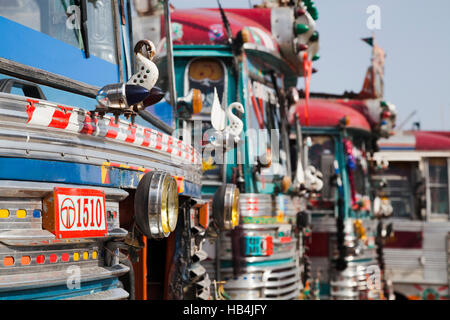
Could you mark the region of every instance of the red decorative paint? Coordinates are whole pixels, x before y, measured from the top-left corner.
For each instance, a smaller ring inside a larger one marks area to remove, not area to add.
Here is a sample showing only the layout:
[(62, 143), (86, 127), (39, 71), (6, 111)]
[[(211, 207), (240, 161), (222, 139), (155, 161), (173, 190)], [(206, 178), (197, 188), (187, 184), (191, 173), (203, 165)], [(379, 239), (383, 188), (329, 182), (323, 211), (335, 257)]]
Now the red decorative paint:
[(107, 138), (111, 138), (114, 139), (118, 136), (118, 132), (119, 124), (115, 122), (113, 118), (110, 118), (110, 120), (108, 124), (108, 130), (106, 136)]
[(36, 110), (35, 103), (39, 103), (39, 101), (30, 99), (26, 99), (29, 104), (26, 106), (27, 110), (28, 119), (27, 123), (29, 123), (31, 120), (33, 116), (34, 111)]
[(273, 254), (273, 240), (272, 236), (267, 236), (266, 239), (266, 255), (270, 256), (271, 255)]
[(328, 257), (329, 255), (329, 236), (327, 232), (312, 232), (311, 238), (311, 242), (309, 245), (308, 251), (307, 252), (308, 256), (313, 257)]
[(96, 118), (92, 117), (90, 113), (87, 113), (85, 118), (83, 122), (83, 127), (80, 133), (91, 135), (96, 132), (97, 128), (98, 121)]
[(73, 108), (60, 106), (58, 105), (54, 112), (52, 117), (52, 121), (49, 123), (48, 127), (52, 127), (61, 129), (65, 129), (68, 126), (70, 117), (72, 113)]
[(130, 123), (128, 127), (127, 138), (126, 136), (125, 142), (133, 143), (135, 140), (136, 136), (136, 132), (137, 126)]
[(412, 249), (421, 249), (423, 245), (423, 236), (422, 232), (418, 231), (419, 232), (411, 231), (394, 231), (394, 236), (386, 240), (385, 248)]

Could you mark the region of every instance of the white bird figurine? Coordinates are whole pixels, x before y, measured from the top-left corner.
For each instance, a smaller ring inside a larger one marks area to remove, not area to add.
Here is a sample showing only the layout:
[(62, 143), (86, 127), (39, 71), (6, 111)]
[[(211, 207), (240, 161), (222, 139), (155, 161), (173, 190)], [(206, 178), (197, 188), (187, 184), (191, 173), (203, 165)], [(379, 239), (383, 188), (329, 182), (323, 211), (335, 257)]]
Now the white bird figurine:
[[(159, 72), (157, 66), (151, 61), (155, 54), (156, 50), (154, 45), (152, 41), (146, 40), (140, 40), (136, 45), (134, 49), (135, 55), (135, 73), (131, 77), (127, 83), (144, 87), (150, 91), (153, 87), (157, 81), (159, 76)], [(146, 49), (143, 52), (142, 49)]]
[(305, 169), (305, 185), (307, 189), (312, 191), (314, 192), (318, 192), (322, 189), (323, 185), (322, 177), (322, 173), (315, 168), (314, 166), (310, 165)]
[[(214, 129), (220, 132), (224, 132), (224, 138), (229, 134), (233, 135), (236, 143), (240, 140), (239, 136), (243, 129), (243, 123), (241, 119), (233, 114), (232, 110), (235, 109), (244, 114), (244, 109), (242, 104), (238, 102), (234, 102), (227, 107), (226, 111), (222, 109), (216, 88), (214, 88), (214, 97), (211, 112), (211, 122)], [(229, 123), (227, 126), (227, 118)]]
[(226, 129), (230, 131), (235, 137), (239, 139), (239, 135), (240, 135), (243, 129), (243, 123), (241, 119), (234, 114), (233, 114), (232, 110), (235, 109), (240, 112), (244, 114), (244, 109), (242, 104), (238, 102), (233, 102), (233, 103), (229, 105), (226, 111), (227, 116), (229, 123), (229, 124)]

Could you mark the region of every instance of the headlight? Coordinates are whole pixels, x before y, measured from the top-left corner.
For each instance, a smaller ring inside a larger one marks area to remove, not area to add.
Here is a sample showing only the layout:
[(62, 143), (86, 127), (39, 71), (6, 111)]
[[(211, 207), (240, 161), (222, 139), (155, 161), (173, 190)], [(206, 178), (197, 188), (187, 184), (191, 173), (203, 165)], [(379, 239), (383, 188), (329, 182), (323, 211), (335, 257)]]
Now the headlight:
[(220, 186), (214, 195), (212, 204), (214, 221), (219, 230), (231, 230), (239, 224), (239, 212), (240, 210), (239, 191), (235, 185), (231, 184)]
[(121, 83), (103, 86), (103, 88), (98, 91), (96, 98), (101, 108), (107, 109), (124, 110), (128, 108), (145, 100), (150, 95), (150, 91), (141, 86)]
[(163, 238), (168, 236), (176, 228), (178, 216), (178, 197), (177, 184), (174, 178), (167, 173), (159, 172), (147, 172), (138, 184), (135, 196), (135, 218), (138, 226), (145, 236), (153, 238)]

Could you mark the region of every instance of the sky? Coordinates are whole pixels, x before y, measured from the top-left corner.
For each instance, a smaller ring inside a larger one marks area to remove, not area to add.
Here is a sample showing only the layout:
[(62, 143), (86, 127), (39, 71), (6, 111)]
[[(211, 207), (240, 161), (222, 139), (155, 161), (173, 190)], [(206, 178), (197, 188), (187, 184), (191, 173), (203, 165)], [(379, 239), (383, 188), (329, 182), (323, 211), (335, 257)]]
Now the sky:
[[(377, 43), (386, 51), (384, 87), (385, 99), (397, 107), (397, 127), (413, 112), (417, 111), (402, 128), (411, 129), (413, 122), (420, 122), (422, 130), (450, 130), (450, 20), (448, 16), (450, 12), (450, 0), (341, 0), (316, 0), (315, 4), (319, 12), (319, 18), (316, 23), (316, 27), (320, 34), (320, 59), (313, 63), (318, 72), (312, 75), (310, 91), (342, 94), (345, 90), (359, 92), (361, 88), (366, 70), (370, 63), (371, 47), (360, 39), (371, 36), (374, 31)], [(170, 0), (176, 8), (217, 7), (217, 2), (213, 0)], [(371, 16), (366, 11), (371, 4), (380, 7), (380, 29), (371, 31), (367, 26), (367, 21)], [(250, 3), (255, 4), (260, 2), (256, 0), (221, 0), (222, 7), (249, 8)]]

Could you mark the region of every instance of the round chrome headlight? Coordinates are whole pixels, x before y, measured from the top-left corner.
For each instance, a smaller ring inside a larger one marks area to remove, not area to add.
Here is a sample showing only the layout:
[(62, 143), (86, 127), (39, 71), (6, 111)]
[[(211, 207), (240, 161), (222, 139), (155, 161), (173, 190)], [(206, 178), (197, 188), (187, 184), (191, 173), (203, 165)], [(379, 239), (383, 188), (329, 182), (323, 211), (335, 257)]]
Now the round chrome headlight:
[(177, 184), (174, 178), (167, 173), (159, 172), (147, 172), (139, 183), (135, 195), (135, 219), (138, 226), (145, 236), (153, 238), (163, 238), (168, 236), (176, 228), (178, 217), (178, 195)]
[(214, 195), (212, 204), (214, 221), (219, 230), (231, 230), (239, 224), (239, 219), (240, 205), (239, 196), (240, 194), (238, 189), (235, 185), (231, 184), (220, 186)]

